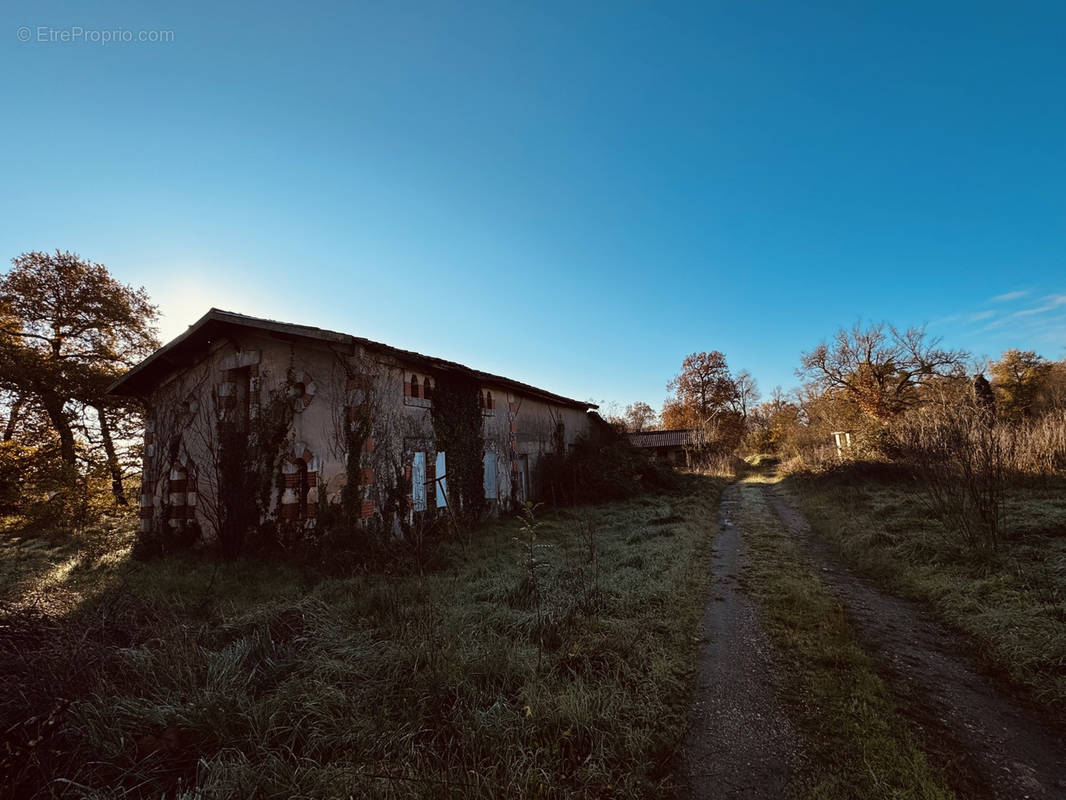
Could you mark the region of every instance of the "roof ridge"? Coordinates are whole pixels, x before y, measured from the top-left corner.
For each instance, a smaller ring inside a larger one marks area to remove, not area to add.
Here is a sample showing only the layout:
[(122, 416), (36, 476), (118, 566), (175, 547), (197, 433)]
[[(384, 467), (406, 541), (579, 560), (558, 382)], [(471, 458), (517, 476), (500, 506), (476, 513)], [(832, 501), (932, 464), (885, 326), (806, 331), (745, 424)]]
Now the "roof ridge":
[(314, 326), (268, 319), (212, 307), (183, 332), (142, 361), (109, 386), (106, 392), (121, 394), (136, 394), (135, 390), (130, 392), (131, 385), (151, 367), (190, 340), (212, 321), (255, 328), (263, 330), (322, 339), (344, 341), (387, 352), (401, 359), (428, 362), (438, 369), (462, 371), (482, 380), (503, 384), (557, 403), (582, 408), (586, 410), (599, 408), (596, 404), (566, 397), (514, 379), (476, 369), (457, 362), (404, 349), (350, 334)]

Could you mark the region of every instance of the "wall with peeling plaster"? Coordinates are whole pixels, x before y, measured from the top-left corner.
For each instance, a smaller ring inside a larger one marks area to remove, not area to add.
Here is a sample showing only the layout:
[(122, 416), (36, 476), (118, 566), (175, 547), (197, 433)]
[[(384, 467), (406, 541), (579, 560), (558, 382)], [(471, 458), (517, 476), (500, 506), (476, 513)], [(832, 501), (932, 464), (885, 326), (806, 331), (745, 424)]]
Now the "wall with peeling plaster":
[[(206, 345), (196, 362), (174, 370), (155, 387), (148, 399), (149, 419), (146, 434), (142, 530), (160, 525), (197, 527), (208, 540), (217, 532), (219, 481), (211, 468), (217, 457), (216, 431), (220, 402), (242, 407), (252, 419), (264, 411), (270, 398), (284, 396), (292, 411), (282, 466), (281, 486), (270, 489), (269, 514), (281, 519), (296, 519), (313, 529), (320, 498), (331, 504), (339, 502), (349, 476), (348, 459), (358, 458), (362, 518), (370, 518), (380, 509), (386, 482), (409, 481), (415, 452), (425, 453), (431, 471), (436, 458), (430, 399), (409, 396), (412, 377), (416, 375), (420, 388), (432, 373), (418, 363), (363, 350), (360, 346), (285, 338), (255, 331), (241, 331)], [(536, 499), (535, 478), (539, 458), (553, 451), (560, 434), (565, 448), (589, 433), (589, 415), (582, 410), (560, 406), (489, 383), (481, 388), (492, 395), (493, 407), (481, 409), (485, 452), (495, 453), (497, 499), (489, 505), (507, 508), (520, 482), (526, 491), (519, 499)], [(343, 432), (346, 410), (367, 400), (374, 409), (372, 435), (361, 453), (349, 454)], [(247, 399), (235, 374), (248, 381)], [(306, 507), (295, 506), (306, 490)]]

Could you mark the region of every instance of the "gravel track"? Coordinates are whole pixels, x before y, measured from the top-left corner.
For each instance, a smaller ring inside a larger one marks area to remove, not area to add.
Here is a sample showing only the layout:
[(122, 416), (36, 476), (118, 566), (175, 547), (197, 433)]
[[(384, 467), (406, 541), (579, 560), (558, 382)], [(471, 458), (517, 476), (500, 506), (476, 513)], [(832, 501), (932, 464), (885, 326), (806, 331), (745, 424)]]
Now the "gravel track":
[(785, 527), (825, 583), (845, 605), (857, 636), (876, 658), (906, 715), (923, 731), (925, 747), (946, 772), (960, 798), (1016, 800), (1066, 800), (1066, 733), (1059, 725), (1013, 699), (1008, 691), (977, 671), (963, 654), (971, 646), (915, 604), (880, 591), (848, 570), (826, 544), (811, 535), (809, 524), (791, 502), (766, 484), (761, 488)]
[(799, 751), (796, 734), (774, 696), (772, 651), (750, 601), (737, 583), (747, 555), (741, 531), (736, 524), (741, 498), (740, 486), (734, 483), (723, 492), (720, 515), (720, 530), (715, 540), (712, 568), (711, 598), (703, 622), (704, 645), (699, 656), (697, 699), (685, 744), (682, 765), (682, 782), (689, 798), (780, 800), (789, 797), (789, 778)]

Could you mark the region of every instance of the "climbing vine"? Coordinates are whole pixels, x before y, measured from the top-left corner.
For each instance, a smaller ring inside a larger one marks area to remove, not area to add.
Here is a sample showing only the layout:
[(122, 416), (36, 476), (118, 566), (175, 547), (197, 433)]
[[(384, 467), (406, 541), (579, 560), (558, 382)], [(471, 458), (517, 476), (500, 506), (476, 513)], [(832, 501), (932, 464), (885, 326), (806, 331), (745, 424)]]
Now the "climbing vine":
[(483, 479), (483, 456), (484, 446), (481, 409), (478, 404), (479, 383), (463, 376), (443, 373), (437, 376), (431, 411), (437, 450), (445, 452), (450, 500), (454, 512), (475, 518), (485, 505)]
[(288, 441), (294, 413), (292, 403), (285, 388), (271, 392), (268, 401), (261, 404), (254, 419), (230, 420), (221, 415), (218, 424), (218, 442), (219, 446), (217, 487), (219, 512), (219, 541), (224, 553), (232, 556), (240, 552), (250, 531), (260, 531), (264, 540), (269, 526), (260, 525), (267, 518), (274, 492), (280, 492), (282, 454)]
[(346, 407), (343, 423), (343, 434), (346, 456), (346, 480), (341, 492), (340, 501), (342, 518), (348, 527), (354, 527), (361, 517), (362, 491), (360, 476), (362, 465), (362, 454), (365, 446), (372, 433), (373, 417), (372, 404), (370, 398), (370, 386), (366, 385), (359, 388), (359, 402)]

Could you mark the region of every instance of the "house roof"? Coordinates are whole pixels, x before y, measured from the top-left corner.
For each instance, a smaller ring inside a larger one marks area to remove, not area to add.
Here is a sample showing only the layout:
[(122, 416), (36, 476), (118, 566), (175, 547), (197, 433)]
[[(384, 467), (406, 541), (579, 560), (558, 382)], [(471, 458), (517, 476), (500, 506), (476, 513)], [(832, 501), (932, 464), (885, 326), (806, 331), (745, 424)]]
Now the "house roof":
[(644, 448), (670, 447), (687, 446), (692, 442), (694, 431), (690, 429), (653, 431), (626, 434), (631, 445)]
[(598, 408), (595, 404), (564, 397), (506, 377), (472, 369), (461, 364), (397, 348), (367, 339), (311, 326), (275, 321), (212, 308), (183, 333), (159, 349), (108, 387), (108, 393), (129, 396), (143, 396), (163, 374), (186, 365), (186, 355), (204, 343), (225, 334), (229, 330), (240, 328), (264, 331), (281, 337), (332, 342), (343, 345), (357, 345), (373, 351), (423, 365), (437, 371), (461, 373), (485, 383), (504, 386), (517, 392), (553, 403), (585, 410)]

